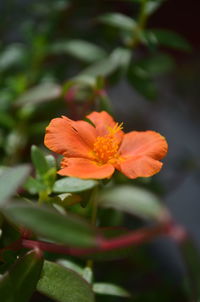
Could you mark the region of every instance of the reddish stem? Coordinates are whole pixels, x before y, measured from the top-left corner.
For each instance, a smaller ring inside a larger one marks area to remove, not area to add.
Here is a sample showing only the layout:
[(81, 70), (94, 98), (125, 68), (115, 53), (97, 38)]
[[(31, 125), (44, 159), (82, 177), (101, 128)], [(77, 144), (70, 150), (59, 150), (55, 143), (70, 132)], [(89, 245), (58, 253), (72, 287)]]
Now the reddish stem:
[(101, 252), (119, 248), (121, 248), (133, 245), (138, 245), (147, 242), (156, 237), (160, 235), (172, 235), (175, 227), (174, 227), (169, 224), (163, 224), (157, 226), (146, 228), (141, 229), (137, 231), (130, 232), (129, 234), (121, 236), (116, 238), (108, 239), (102, 237), (98, 237), (96, 241), (96, 247), (92, 248), (74, 248), (68, 247), (61, 245), (41, 241), (37, 241), (24, 239), (22, 241), (22, 246), (26, 248), (38, 248), (42, 250), (57, 253), (64, 254), (68, 254), (72, 255), (77, 256), (94, 253), (95, 252)]
[(38, 248), (44, 251), (46, 251), (56, 253), (72, 255), (77, 256), (87, 254), (96, 251), (96, 248), (86, 248), (82, 249), (76, 248), (66, 247), (66, 246), (53, 243), (51, 243), (40, 241), (31, 240), (23, 239), (22, 242), (22, 246), (29, 249)]
[(121, 236), (116, 238), (110, 239), (102, 239), (104, 240), (100, 241), (100, 245), (99, 248), (102, 250), (110, 250), (118, 248), (126, 247), (132, 245), (138, 245), (147, 242), (156, 237), (160, 235), (169, 235), (169, 230), (171, 233), (171, 229), (168, 224), (159, 225), (155, 227), (143, 228), (137, 231), (130, 232), (129, 234)]

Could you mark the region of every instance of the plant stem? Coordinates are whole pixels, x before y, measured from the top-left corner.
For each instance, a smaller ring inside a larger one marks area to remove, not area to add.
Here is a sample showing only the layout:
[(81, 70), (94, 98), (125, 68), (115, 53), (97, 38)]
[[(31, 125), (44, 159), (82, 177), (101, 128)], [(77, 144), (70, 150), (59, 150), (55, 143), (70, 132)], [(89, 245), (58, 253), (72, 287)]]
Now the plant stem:
[(40, 205), (45, 201), (46, 201), (48, 197), (48, 193), (45, 189), (45, 191), (41, 191), (39, 194), (39, 197), (38, 202)]
[(148, 1), (149, 0), (143, 0), (141, 4), (140, 12), (139, 15), (138, 19), (137, 26), (134, 31), (133, 34), (134, 35), (132, 40), (129, 44), (128, 46), (131, 48), (135, 48), (140, 42), (140, 37), (141, 31), (145, 28), (147, 21), (148, 16), (146, 12), (146, 5)]
[(128, 246), (137, 246), (144, 243), (148, 242), (153, 239), (159, 236), (169, 236), (173, 239), (178, 242), (184, 242), (185, 239), (187, 239), (187, 234), (183, 227), (169, 223), (161, 224), (152, 227), (148, 227), (140, 229), (136, 231), (130, 232), (128, 234), (111, 239), (109, 239), (102, 237), (97, 237), (96, 242), (96, 247), (86, 248), (75, 248), (69, 247), (62, 245), (47, 242), (23, 239), (21, 240), (21, 244), (18, 240), (18, 249), (21, 246), (31, 249), (34, 248), (38, 248), (44, 251), (47, 251), (57, 253), (70, 255), (77, 256), (85, 255), (98, 252), (102, 252), (114, 249), (127, 247)]
[[(98, 207), (97, 198), (98, 190), (98, 186), (96, 186), (93, 191), (92, 194), (91, 199), (90, 201), (92, 206), (91, 223), (94, 226), (96, 226), (97, 215)], [(93, 260), (89, 259), (88, 258), (86, 265), (87, 268), (88, 266), (91, 270), (93, 267)]]

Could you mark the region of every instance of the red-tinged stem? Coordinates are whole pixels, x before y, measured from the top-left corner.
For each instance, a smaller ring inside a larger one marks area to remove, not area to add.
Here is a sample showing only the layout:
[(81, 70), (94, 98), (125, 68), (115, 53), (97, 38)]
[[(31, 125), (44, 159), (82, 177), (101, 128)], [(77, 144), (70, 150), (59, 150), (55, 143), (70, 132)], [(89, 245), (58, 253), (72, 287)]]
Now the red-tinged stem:
[(22, 242), (22, 246), (26, 248), (32, 249), (33, 248), (38, 248), (44, 251), (52, 252), (55, 253), (71, 255), (78, 256), (91, 253), (97, 250), (95, 249), (97, 248), (86, 248), (82, 249), (67, 247), (62, 245), (54, 244), (56, 243), (51, 243), (40, 241), (31, 240), (23, 239)]
[(100, 247), (99, 245), (100, 250), (111, 250), (113, 249), (125, 247), (133, 245), (138, 245), (149, 241), (160, 235), (169, 235), (169, 232), (171, 232), (171, 228), (170, 228), (169, 224), (162, 224), (164, 225), (159, 225), (155, 227), (144, 228), (137, 231), (131, 232), (129, 234), (121, 236), (116, 238), (110, 239), (103, 239), (100, 243)]
[(90, 254), (96, 252), (101, 252), (119, 248), (121, 248), (133, 245), (139, 245), (149, 241), (161, 235), (170, 236), (174, 238), (174, 235), (176, 231), (177, 227), (168, 223), (152, 227), (144, 228), (137, 231), (130, 232), (129, 234), (121, 236), (116, 238), (110, 239), (106, 239), (102, 237), (98, 237), (96, 243), (96, 247), (92, 248), (74, 248), (68, 247), (61, 245), (41, 241), (37, 241), (24, 239), (22, 241), (22, 246), (26, 248), (38, 248), (42, 250), (57, 253), (64, 254), (68, 254), (78, 256)]

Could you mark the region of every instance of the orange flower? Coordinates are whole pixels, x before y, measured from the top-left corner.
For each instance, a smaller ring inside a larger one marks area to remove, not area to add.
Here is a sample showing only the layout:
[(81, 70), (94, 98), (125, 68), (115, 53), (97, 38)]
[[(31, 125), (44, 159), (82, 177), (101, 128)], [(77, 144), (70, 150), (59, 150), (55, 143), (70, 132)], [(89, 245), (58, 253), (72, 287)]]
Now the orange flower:
[(117, 124), (107, 112), (103, 111), (101, 112), (93, 112), (87, 116), (91, 123), (84, 121), (74, 121), (64, 116), (52, 120), (46, 129), (46, 133), (44, 141), (45, 145), (51, 150), (64, 156), (61, 163), (61, 168), (58, 172), (59, 175), (76, 177), (86, 179), (97, 179), (110, 178), (116, 169), (120, 171), (128, 177), (133, 179), (139, 177), (148, 177), (153, 175), (160, 171), (162, 164), (159, 160), (163, 158), (167, 152), (168, 146), (164, 137), (153, 131), (145, 131), (143, 132), (133, 131), (126, 134), (122, 130), (122, 124)]

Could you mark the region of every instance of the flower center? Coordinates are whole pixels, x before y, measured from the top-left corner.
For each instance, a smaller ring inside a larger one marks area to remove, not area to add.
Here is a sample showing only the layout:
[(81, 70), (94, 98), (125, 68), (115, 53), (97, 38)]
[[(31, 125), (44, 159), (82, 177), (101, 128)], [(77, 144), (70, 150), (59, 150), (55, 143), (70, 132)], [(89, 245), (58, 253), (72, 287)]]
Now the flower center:
[(93, 154), (98, 162), (100, 163), (98, 164), (103, 164), (108, 162), (114, 164), (119, 157), (118, 148), (119, 150), (119, 143), (115, 135), (116, 133), (122, 129), (122, 124), (120, 124), (120, 126), (117, 122), (116, 124), (113, 128), (109, 127), (108, 128), (108, 134), (104, 136), (98, 136), (95, 141), (93, 147)]

